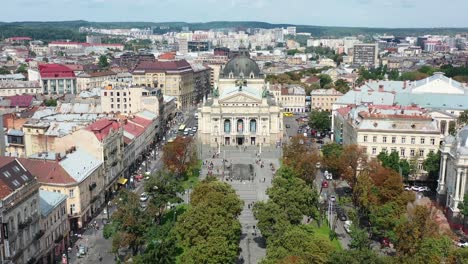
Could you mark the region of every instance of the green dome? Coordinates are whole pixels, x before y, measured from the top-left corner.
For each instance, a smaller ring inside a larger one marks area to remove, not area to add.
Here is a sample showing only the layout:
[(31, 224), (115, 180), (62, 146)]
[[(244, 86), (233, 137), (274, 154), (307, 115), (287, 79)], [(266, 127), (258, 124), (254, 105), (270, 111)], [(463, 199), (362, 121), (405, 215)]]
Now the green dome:
[(244, 55), (240, 55), (228, 61), (224, 68), (220, 77), (222, 78), (237, 79), (254, 79), (261, 78), (260, 70), (256, 62), (250, 58)]

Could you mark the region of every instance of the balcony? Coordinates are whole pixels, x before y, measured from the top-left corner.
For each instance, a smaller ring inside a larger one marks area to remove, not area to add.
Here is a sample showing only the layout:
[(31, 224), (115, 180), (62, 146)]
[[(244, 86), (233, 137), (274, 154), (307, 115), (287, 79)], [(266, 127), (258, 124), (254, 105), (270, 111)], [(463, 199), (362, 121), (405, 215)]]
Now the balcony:
[(28, 217), (28, 218), (23, 221), (24, 222), (19, 223), (18, 228), (21, 230), (25, 229), (27, 227), (33, 222), (33, 218), (32, 217)]

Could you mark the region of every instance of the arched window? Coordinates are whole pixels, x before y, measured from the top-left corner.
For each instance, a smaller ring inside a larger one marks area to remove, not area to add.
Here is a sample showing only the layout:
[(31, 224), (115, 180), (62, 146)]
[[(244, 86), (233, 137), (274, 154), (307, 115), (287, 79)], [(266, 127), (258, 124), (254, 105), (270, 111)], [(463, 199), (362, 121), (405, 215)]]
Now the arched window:
[(226, 119), (224, 122), (224, 132), (226, 133), (230, 133), (231, 131), (231, 123), (229, 119)]
[(250, 78), (253, 79), (254, 77), (254, 73), (252, 71), (250, 74)]
[(251, 119), (250, 122), (250, 131), (251, 133), (255, 133), (257, 129), (257, 123), (255, 119)]
[(242, 119), (238, 119), (237, 122), (237, 132), (242, 133), (244, 130), (244, 124)]
[(234, 76), (233, 72), (230, 72), (229, 74), (229, 78), (234, 78)]

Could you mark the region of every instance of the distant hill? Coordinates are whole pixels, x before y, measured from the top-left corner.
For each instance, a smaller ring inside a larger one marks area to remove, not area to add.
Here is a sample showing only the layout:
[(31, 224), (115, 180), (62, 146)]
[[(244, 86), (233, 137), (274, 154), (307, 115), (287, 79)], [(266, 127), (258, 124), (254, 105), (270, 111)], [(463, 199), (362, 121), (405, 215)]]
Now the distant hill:
[[(53, 40), (60, 39), (83, 40), (85, 35), (77, 33), (80, 27), (111, 28), (152, 28), (158, 33), (163, 33), (167, 31), (178, 31), (185, 26), (193, 30), (226, 29), (267, 28), (265, 29), (292, 26), (297, 26), (297, 32), (305, 32), (310, 33), (315, 37), (339, 37), (357, 35), (367, 35), (384, 34), (399, 36), (415, 36), (429, 34), (436, 34), (453, 35), (457, 33), (464, 33), (468, 32), (468, 28), (380, 28), (348, 27), (334, 27), (286, 24), (273, 24), (264, 22), (252, 21), (217, 21), (202, 23), (168, 22), (92, 22), (81, 20), (75, 21), (65, 21), (43, 22), (34, 21), (14, 22), (10, 23), (0, 22), (0, 38), (5, 38), (13, 36), (29, 36), (35, 39)], [(161, 25), (170, 29), (161, 29)]]

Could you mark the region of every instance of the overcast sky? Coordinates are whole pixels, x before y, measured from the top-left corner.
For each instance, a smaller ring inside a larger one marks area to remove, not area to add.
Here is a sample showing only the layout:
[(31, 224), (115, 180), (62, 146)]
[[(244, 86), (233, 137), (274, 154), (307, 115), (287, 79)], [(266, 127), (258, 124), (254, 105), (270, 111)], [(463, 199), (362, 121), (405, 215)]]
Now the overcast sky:
[(1, 10), (0, 21), (52, 21), (75, 20), (102, 21), (140, 21), (157, 22), (180, 21), (190, 22), (227, 21), (261, 21), (273, 23), (284, 23), (310, 25), (337, 26), (382, 27), (468, 27), (468, 0), (310, 0), (1, 0)]

